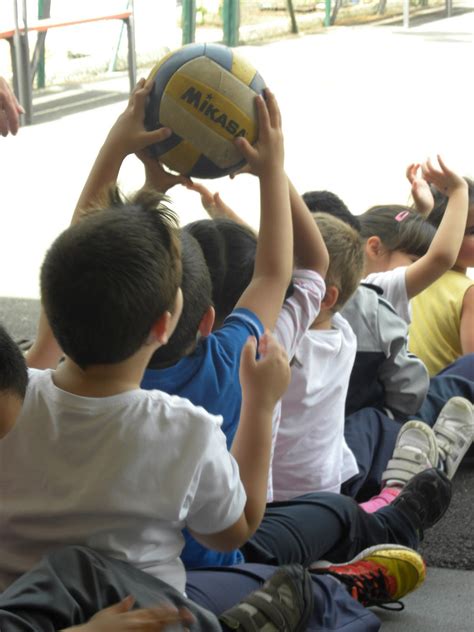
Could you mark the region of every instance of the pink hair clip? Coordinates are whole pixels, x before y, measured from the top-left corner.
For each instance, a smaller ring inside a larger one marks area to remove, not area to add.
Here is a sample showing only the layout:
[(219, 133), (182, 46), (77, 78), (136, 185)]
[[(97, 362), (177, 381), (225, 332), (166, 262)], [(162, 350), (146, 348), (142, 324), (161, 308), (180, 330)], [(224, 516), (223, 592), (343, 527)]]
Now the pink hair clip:
[(410, 211), (406, 210), (404, 211), (402, 211), (397, 214), (394, 219), (399, 222), (403, 221), (406, 217), (410, 215)]

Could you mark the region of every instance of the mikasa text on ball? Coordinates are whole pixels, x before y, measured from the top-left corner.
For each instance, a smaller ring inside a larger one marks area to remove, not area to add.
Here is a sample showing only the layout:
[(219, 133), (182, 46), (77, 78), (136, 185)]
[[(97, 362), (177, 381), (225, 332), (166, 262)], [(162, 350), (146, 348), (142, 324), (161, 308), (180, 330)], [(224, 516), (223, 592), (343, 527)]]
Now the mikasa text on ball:
[(262, 93), (265, 86), (263, 79), (255, 69), (232, 49), (222, 45), (202, 43), (187, 45), (168, 54), (156, 64), (149, 76), (154, 82), (147, 107), (145, 121), (147, 130), (165, 126), (171, 128), (173, 134), (164, 141), (152, 146), (151, 151), (169, 168), (181, 174), (199, 178), (216, 178), (234, 171), (244, 164), (242, 157), (232, 141), (242, 135), (252, 144), (257, 140), (258, 132), (255, 96)]

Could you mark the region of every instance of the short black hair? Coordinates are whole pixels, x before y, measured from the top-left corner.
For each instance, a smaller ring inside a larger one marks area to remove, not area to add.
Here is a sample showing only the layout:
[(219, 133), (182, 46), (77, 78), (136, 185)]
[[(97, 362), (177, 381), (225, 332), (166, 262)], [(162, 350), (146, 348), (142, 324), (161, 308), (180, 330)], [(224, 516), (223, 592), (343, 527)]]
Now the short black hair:
[[(449, 198), (440, 192), (433, 186), (430, 186), (434, 200), (434, 205), (433, 209), (426, 219), (437, 228), (439, 226), (446, 210)], [(474, 181), (468, 177), (464, 177), (464, 178), (468, 185), (469, 206), (474, 205)]]
[(55, 241), (47, 253), (41, 269), (41, 292), (43, 305), (54, 335), (66, 355), (83, 368), (92, 365), (118, 363), (130, 357), (145, 343), (154, 322), (167, 311), (173, 311), (177, 293), (181, 280), (181, 265), (178, 226), (176, 216), (163, 202), (163, 197), (148, 191), (141, 191), (131, 203), (123, 200), (116, 191), (111, 191), (108, 207), (92, 213), (78, 223), (65, 230)]
[(162, 346), (156, 350), (149, 363), (149, 368), (159, 368), (165, 364), (176, 362), (188, 353), (196, 339), (201, 319), (212, 304), (212, 287), (210, 274), (201, 248), (198, 242), (185, 227), (181, 231), (182, 282), (181, 286), (183, 294), (183, 310), (175, 330), (166, 345)]
[(435, 234), (435, 228), (411, 208), (401, 205), (382, 205), (372, 207), (359, 216), (361, 227), (361, 235), (363, 239), (368, 239), (373, 236), (377, 236), (389, 251), (399, 251), (419, 257), (425, 255)]
[(220, 324), (231, 313), (244, 291), (251, 282), (253, 275), (257, 241), (257, 237), (251, 229), (226, 218), (220, 218), (212, 220), (198, 220), (187, 225), (183, 228), (196, 239), (201, 247), (209, 270), (212, 284), (212, 300), (216, 313), (216, 323)]
[(323, 190), (319, 191), (308, 191), (301, 196), (311, 212), (319, 212), (326, 213), (339, 219), (348, 224), (357, 231), (360, 232), (361, 228), (360, 223), (356, 216), (352, 214), (344, 202), (335, 193), (328, 191)]
[(0, 393), (10, 393), (23, 400), (26, 392), (28, 381), (28, 374), (25, 360), (23, 355), (17, 344), (13, 340), (2, 325), (0, 325)]

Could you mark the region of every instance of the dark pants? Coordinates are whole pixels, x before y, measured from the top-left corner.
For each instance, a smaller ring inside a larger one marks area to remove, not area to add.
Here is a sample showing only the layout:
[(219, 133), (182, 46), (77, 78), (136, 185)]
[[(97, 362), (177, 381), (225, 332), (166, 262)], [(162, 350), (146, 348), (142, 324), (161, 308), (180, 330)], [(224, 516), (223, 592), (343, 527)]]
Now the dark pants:
[[(255, 590), (276, 570), (262, 565), (244, 565), (225, 568), (196, 570), (188, 573), (187, 598), (163, 582), (121, 561), (106, 557), (84, 547), (67, 547), (45, 557), (34, 569), (17, 580), (0, 597), (0, 628), (2, 632), (52, 632), (88, 621), (96, 612), (119, 601), (128, 595), (134, 595), (136, 608), (150, 607), (166, 601), (178, 607), (184, 606), (193, 612), (197, 622), (190, 627), (194, 631), (210, 632), (223, 629), (215, 617)], [(307, 630), (322, 632), (349, 630), (353, 632), (374, 632), (380, 629), (380, 623), (373, 613), (363, 607), (349, 595), (339, 582), (328, 576), (313, 576), (314, 610)]]
[(322, 492), (308, 494), (283, 502), (268, 504), (263, 519), (257, 531), (241, 549), (247, 562), (279, 565), (296, 562), (308, 567), (312, 562), (324, 559), (336, 562), (345, 562), (350, 560), (365, 548), (379, 544), (390, 543), (417, 548), (418, 540), (416, 529), (420, 526), (412, 524), (396, 507), (388, 506), (372, 514), (365, 513), (352, 498), (338, 494)]
[[(379, 492), (383, 473), (393, 453), (398, 433), (403, 424), (402, 420), (393, 420), (376, 408), (364, 408), (347, 417), (345, 423), (345, 438), (356, 459), (360, 472), (342, 486), (342, 493), (363, 502)], [(432, 427), (443, 407), (451, 397), (460, 396), (474, 402), (474, 354), (469, 354), (459, 359), (430, 380), (430, 386), (426, 397), (419, 411), (412, 417), (423, 421)]]

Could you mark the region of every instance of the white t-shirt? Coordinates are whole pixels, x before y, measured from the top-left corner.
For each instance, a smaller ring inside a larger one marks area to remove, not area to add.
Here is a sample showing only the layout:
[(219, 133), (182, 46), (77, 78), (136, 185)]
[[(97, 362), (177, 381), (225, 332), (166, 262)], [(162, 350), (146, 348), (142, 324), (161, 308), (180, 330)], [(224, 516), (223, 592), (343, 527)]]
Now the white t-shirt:
[(292, 373), (290, 385), (282, 400), (281, 420), (276, 442), (273, 464), (273, 484), (275, 500), (287, 500), (304, 493), (321, 491), (340, 492), (340, 485), (358, 472), (357, 463), (344, 438), (345, 402), (350, 375), (356, 351), (356, 337), (347, 321), (339, 314), (335, 314), (332, 319), (333, 328), (326, 330), (309, 330), (299, 345), (292, 363)]
[(85, 398), (61, 390), (54, 385), (51, 371), (30, 370), (30, 380), (22, 412), (14, 428), (0, 444), (0, 591), (35, 564), (49, 549), (70, 544), (84, 545), (123, 560), (167, 582), (183, 592), (185, 585), (185, 572), (179, 557), (183, 545), (182, 528), (187, 526), (199, 533), (207, 534), (222, 531), (236, 522), (242, 513), (246, 500), (237, 464), (227, 450), (225, 437), (220, 429), (221, 419), (192, 404), (187, 400), (157, 391), (136, 390), (105, 398)]
[[(326, 291), (324, 279), (317, 272), (310, 270), (295, 270), (292, 277), (293, 291), (292, 295), (285, 300), (274, 329), (275, 336), (287, 353), (290, 361), (302, 339), (319, 314), (321, 303)], [(272, 462), (281, 415), (281, 399), (275, 407), (272, 420), (272, 448), (267, 490), (267, 502), (273, 502), (272, 466)]]
[(411, 321), (411, 307), (407, 293), (406, 282), (406, 266), (401, 266), (388, 271), (372, 273), (362, 280), (363, 283), (369, 283), (380, 287), (383, 291), (383, 298), (390, 303), (401, 318), (409, 325)]

